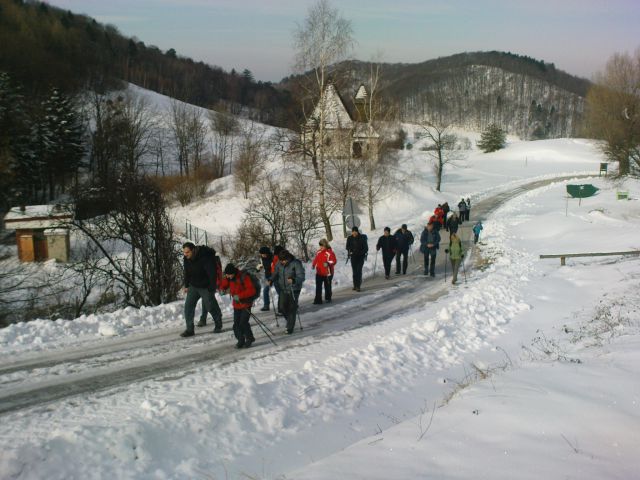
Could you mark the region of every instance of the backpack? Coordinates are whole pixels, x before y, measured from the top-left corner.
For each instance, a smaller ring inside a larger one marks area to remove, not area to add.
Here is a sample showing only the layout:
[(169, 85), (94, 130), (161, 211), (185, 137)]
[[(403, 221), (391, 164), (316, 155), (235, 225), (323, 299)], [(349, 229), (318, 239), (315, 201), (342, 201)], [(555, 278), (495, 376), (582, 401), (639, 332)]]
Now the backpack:
[(254, 294), (246, 299), (247, 303), (252, 303), (261, 296), (262, 286), (260, 280), (254, 275), (246, 271), (242, 271), (240, 277), (240, 281), (244, 284), (244, 277), (248, 275), (255, 290)]
[(214, 261), (216, 277), (216, 284), (218, 287), (221, 283), (223, 279), (223, 272), (222, 265), (220, 257), (216, 254), (214, 254)]
[(211, 256), (213, 260), (216, 284), (216, 287), (219, 286), (223, 278), (223, 272), (221, 260), (217, 254), (214, 248), (210, 247), (206, 245), (202, 245), (198, 247), (203, 255)]

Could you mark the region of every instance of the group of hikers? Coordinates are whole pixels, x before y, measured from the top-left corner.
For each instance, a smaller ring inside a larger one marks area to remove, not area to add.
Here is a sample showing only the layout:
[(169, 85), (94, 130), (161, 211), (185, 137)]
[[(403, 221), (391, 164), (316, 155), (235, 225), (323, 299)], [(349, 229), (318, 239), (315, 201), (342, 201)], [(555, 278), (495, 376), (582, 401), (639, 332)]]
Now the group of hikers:
[[(184, 311), (186, 330), (180, 336), (189, 338), (195, 334), (195, 326), (202, 327), (207, 324), (207, 315), (211, 315), (214, 322), (213, 334), (222, 332), (222, 313), (215, 297), (216, 290), (222, 295), (229, 294), (232, 299), (233, 315), (233, 331), (237, 341), (236, 348), (249, 348), (255, 340), (250, 323), (252, 316), (258, 324), (263, 325), (251, 311), (254, 301), (262, 296), (262, 311), (268, 311), (273, 307), (276, 320), (278, 315), (285, 317), (287, 335), (293, 333), (298, 313), (298, 301), (305, 278), (305, 270), (300, 260), (282, 246), (269, 247), (263, 246), (259, 249), (260, 261), (256, 269), (265, 276), (262, 282), (252, 273), (231, 263), (227, 264), (223, 271), (220, 259), (212, 248), (187, 242), (183, 244), (184, 284), (185, 302)], [(424, 257), (424, 276), (435, 277), (435, 258), (441, 242), (440, 230), (450, 232), (449, 246), (444, 252), (448, 254), (452, 268), (452, 283), (456, 285), (459, 266), (464, 256), (462, 242), (457, 233), (462, 221), (469, 221), (470, 203), (468, 198), (458, 203), (458, 213), (452, 212), (446, 203), (437, 206), (420, 236), (420, 251)], [(376, 253), (381, 250), (385, 279), (390, 279), (392, 263), (395, 257), (395, 275), (407, 275), (409, 253), (414, 242), (414, 236), (405, 223), (392, 234), (390, 227), (385, 227), (376, 244)], [(327, 239), (321, 239), (311, 266), (315, 273), (316, 286), (313, 304), (332, 303), (332, 283), (338, 259)], [(363, 267), (368, 254), (368, 238), (354, 226), (346, 241), (347, 261), (351, 263), (353, 284), (352, 290), (361, 291)], [(201, 298), (202, 313), (198, 324), (194, 325), (195, 308)], [(473, 227), (474, 243), (478, 242), (482, 224), (479, 220)], [(272, 286), (277, 294), (277, 303), (271, 295)]]

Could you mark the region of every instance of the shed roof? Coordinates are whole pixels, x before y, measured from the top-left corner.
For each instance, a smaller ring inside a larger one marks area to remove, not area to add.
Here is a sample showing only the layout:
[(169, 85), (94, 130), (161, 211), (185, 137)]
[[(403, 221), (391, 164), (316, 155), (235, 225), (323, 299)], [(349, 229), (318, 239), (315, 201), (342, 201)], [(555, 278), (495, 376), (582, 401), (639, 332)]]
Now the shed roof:
[(23, 211), (21, 207), (15, 207), (11, 208), (4, 218), (5, 226), (8, 229), (35, 229), (54, 228), (63, 225), (73, 219), (72, 209), (70, 205), (32, 205), (30, 206), (25, 206)]

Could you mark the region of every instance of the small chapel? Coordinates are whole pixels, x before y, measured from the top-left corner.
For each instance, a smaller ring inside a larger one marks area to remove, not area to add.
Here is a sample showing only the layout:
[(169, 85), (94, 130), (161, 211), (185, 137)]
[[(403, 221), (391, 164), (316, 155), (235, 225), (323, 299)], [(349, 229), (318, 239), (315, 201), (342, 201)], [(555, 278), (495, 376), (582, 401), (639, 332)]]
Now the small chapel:
[(303, 142), (314, 141), (317, 137), (321, 117), (324, 121), (324, 132), (325, 153), (340, 157), (349, 155), (353, 158), (365, 158), (378, 161), (380, 137), (368, 120), (369, 95), (365, 86), (361, 84), (353, 98), (353, 108), (349, 108), (332, 82), (326, 88), (322, 98), (315, 107), (311, 116), (307, 121), (303, 129)]

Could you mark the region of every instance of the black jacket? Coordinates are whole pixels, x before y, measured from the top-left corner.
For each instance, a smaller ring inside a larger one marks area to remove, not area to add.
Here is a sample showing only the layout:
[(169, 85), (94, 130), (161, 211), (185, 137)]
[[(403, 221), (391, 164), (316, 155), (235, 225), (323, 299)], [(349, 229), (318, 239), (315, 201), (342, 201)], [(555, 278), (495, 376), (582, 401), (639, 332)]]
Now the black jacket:
[(207, 288), (215, 290), (217, 286), (216, 281), (215, 258), (215, 250), (205, 246), (196, 246), (191, 259), (183, 258), (184, 272), (184, 286), (188, 288), (191, 286), (198, 288)]
[(394, 255), (397, 249), (396, 238), (391, 235), (387, 236), (380, 236), (376, 246), (376, 250), (382, 250), (383, 255), (387, 257)]
[(366, 236), (359, 234), (356, 236), (349, 236), (346, 243), (346, 249), (349, 255), (355, 257), (364, 257), (368, 252), (368, 244)]
[(403, 234), (402, 229), (398, 229), (395, 233), (394, 236), (396, 240), (397, 250), (403, 253), (407, 253), (410, 247), (414, 242), (414, 237), (411, 231), (407, 230)]

